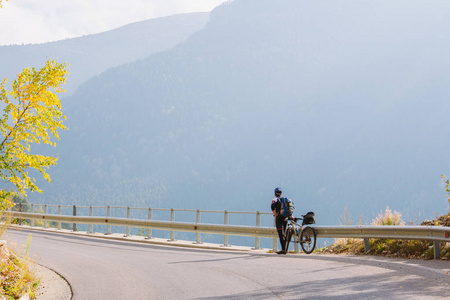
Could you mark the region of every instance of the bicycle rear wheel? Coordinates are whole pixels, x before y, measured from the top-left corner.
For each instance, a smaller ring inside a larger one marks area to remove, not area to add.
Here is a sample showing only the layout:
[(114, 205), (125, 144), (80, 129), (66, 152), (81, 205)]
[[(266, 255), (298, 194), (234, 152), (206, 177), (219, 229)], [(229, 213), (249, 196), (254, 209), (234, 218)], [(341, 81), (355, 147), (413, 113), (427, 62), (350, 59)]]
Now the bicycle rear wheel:
[(308, 227), (303, 228), (303, 229), (300, 236), (300, 243), (303, 250), (306, 254), (309, 254), (313, 252), (315, 248), (316, 244), (316, 233), (313, 228), (312, 228), (308, 226)]
[(293, 228), (289, 226), (286, 230), (285, 245), (285, 251), (288, 252), (289, 248), (289, 246), (291, 239), (293, 235)]

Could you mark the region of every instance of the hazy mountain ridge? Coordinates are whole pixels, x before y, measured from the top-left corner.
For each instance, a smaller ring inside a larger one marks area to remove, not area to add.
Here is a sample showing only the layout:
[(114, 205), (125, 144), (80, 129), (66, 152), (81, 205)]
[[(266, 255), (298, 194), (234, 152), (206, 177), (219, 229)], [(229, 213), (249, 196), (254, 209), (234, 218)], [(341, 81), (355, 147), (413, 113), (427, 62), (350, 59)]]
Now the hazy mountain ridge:
[[(444, 190), (439, 181), (440, 175), (450, 169), (446, 154), (450, 142), (446, 138), (449, 133), (449, 62), (446, 58), (450, 45), (448, 36), (450, 4), (438, 1), (376, 1), (246, 1), (240, 0), (213, 10), (206, 27), (178, 46), (140, 61), (112, 69), (92, 79), (66, 101), (69, 131), (57, 147), (62, 159), (54, 174), (54, 184), (47, 186), (45, 196), (54, 201), (82, 201), (92, 204), (89, 194), (82, 199), (64, 196), (69, 181), (77, 191), (88, 182), (98, 190), (108, 186), (107, 195), (122, 193), (119, 183), (127, 178), (148, 178), (149, 186), (141, 179), (142, 193), (129, 205), (154, 203), (152, 192), (161, 184), (164, 188), (158, 199), (166, 207), (172, 206), (207, 209), (268, 210), (273, 188), (280, 184), (294, 200), (299, 211), (315, 210), (322, 224), (335, 224), (345, 205), (357, 216), (362, 213), (368, 217), (389, 205), (410, 217), (445, 210)], [(119, 197), (96, 200), (104, 204)]]
[(113, 67), (145, 58), (155, 53), (166, 50), (182, 42), (195, 32), (203, 28), (209, 18), (209, 13), (193, 13), (189, 14), (182, 14), (138, 22), (123, 26), (110, 31), (76, 38), (40, 44), (0, 46), (0, 78), (14, 79), (16, 74), (28, 66), (38, 68), (43, 66), (46, 60), (52, 59), (69, 64), (70, 73), (66, 87), (68, 94), (73, 93), (78, 86), (93, 76)]

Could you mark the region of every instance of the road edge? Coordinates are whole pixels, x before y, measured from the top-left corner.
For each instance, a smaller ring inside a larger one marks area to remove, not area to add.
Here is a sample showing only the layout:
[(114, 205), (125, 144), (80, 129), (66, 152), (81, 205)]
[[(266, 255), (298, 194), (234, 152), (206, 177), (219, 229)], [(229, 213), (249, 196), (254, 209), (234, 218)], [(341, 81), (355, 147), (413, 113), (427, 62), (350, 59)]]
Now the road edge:
[(72, 287), (68, 281), (60, 274), (54, 270), (32, 261), (31, 264), (31, 269), (34, 273), (40, 280), (40, 283), (35, 293), (36, 297), (35, 299), (38, 300), (52, 299), (53, 300), (68, 300), (72, 299), (73, 295)]

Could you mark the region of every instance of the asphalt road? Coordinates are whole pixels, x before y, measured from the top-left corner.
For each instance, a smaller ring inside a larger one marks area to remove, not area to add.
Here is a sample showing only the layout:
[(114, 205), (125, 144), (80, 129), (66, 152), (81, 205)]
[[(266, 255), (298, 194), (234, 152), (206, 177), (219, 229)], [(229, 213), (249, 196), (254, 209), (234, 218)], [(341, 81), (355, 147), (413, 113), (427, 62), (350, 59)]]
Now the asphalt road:
[(23, 230), (15, 230), (9, 229), (3, 237), (10, 245), (14, 243), (25, 245), (28, 235), (33, 235), (29, 253), (37, 262), (61, 274), (71, 285), (74, 299), (84, 300), (89, 299), (211, 299), (355, 299), (450, 299), (450, 261), (431, 261), (388, 259), (363, 256), (318, 255), (293, 254), (282, 256), (271, 254), (194, 249), (106, 240), (93, 238)]

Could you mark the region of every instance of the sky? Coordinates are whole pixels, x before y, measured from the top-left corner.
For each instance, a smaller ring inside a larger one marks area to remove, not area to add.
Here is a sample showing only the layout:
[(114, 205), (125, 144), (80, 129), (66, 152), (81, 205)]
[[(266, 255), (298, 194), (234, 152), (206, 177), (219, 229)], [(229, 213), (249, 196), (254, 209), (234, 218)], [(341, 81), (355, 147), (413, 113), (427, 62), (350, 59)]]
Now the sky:
[(92, 34), (107, 31), (128, 24), (149, 19), (182, 13), (210, 11), (226, 0), (7, 0), (3, 0), (3, 8), (0, 8), (0, 45), (27, 44), (41, 43)]

